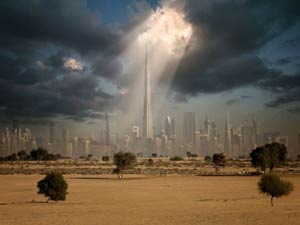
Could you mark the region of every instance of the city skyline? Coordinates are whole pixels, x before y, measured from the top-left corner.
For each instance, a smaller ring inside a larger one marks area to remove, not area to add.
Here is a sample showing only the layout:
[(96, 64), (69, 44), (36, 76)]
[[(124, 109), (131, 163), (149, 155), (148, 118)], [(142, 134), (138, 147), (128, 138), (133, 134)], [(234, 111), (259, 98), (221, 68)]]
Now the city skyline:
[(252, 150), (267, 143), (278, 142), (286, 145), (289, 150), (289, 157), (296, 159), (300, 153), (300, 149), (294, 149), (289, 147), (289, 137), (277, 131), (267, 132), (263, 130), (261, 121), (257, 121), (252, 115), (252, 121), (248, 124), (241, 124), (237, 127), (231, 127), (231, 124), (228, 111), (225, 121), (225, 130), (220, 129), (214, 120), (210, 120), (206, 115), (204, 121), (197, 117), (195, 112), (185, 112), (182, 119), (174, 117), (166, 116), (164, 126), (160, 126), (154, 134), (153, 138), (150, 139), (142, 135), (139, 130), (139, 126), (132, 126), (132, 130), (127, 133), (118, 133), (118, 130), (112, 128), (108, 125), (111, 120), (107, 113), (105, 126), (100, 129), (98, 133), (83, 137), (71, 133), (69, 128), (57, 126), (53, 123), (49, 123), (47, 135), (42, 136), (41, 134), (36, 135), (27, 128), (21, 128), (17, 120), (12, 121), (12, 129), (8, 128), (2, 129), (0, 144), (0, 154), (2, 157), (23, 150), (27, 152), (40, 147), (46, 149), (51, 153), (69, 157), (78, 158), (82, 156), (94, 155), (96, 157), (100, 157), (106, 155), (111, 155), (119, 151), (129, 151), (141, 156), (148, 157), (155, 153), (159, 156), (167, 157), (178, 156), (185, 156), (188, 151), (200, 157), (211, 156), (215, 153), (223, 153), (228, 157), (236, 158), (243, 157), (248, 157)]

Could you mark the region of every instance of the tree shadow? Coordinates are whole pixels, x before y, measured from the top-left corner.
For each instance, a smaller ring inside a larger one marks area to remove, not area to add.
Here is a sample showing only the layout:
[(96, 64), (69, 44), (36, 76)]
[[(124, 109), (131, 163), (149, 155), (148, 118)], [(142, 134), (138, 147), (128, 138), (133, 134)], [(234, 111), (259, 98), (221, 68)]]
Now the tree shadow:
[(120, 179), (116, 177), (70, 177), (67, 179), (73, 179), (77, 180), (75, 179), (82, 180), (105, 180), (112, 181), (133, 180), (139, 180), (150, 179), (153, 177), (125, 177), (121, 179)]
[(48, 204), (51, 202), (43, 201), (37, 201), (33, 199), (34, 200), (29, 201), (25, 201), (13, 202), (0, 202), (0, 206), (3, 205), (7, 205), (22, 204)]

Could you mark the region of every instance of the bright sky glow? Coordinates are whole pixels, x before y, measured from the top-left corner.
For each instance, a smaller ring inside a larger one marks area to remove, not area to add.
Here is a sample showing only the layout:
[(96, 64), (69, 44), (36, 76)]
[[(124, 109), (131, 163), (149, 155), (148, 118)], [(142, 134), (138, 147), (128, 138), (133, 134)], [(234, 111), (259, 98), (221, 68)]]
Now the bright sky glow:
[(172, 8), (167, 7), (163, 7), (157, 9), (150, 17), (145, 23), (145, 31), (138, 37), (141, 42), (147, 43), (151, 46), (155, 47), (158, 44), (163, 44), (165, 48), (169, 50), (169, 52), (176, 55), (181, 53), (184, 51), (187, 44), (192, 34), (192, 25), (185, 21), (184, 14), (179, 12)]

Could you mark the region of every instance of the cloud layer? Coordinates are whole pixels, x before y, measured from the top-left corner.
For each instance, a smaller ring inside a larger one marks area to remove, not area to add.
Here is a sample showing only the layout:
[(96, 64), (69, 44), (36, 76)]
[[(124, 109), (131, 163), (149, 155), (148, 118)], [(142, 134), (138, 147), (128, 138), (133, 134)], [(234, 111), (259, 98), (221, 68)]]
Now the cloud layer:
[[(122, 74), (122, 65), (116, 58), (126, 47), (123, 42), (125, 35), (144, 20), (143, 13), (137, 13), (133, 19), (116, 25), (102, 23), (100, 11), (89, 9), (86, 0), (74, 0), (57, 1), (13, 0), (15, 1), (0, 1), (0, 115), (4, 117), (50, 118), (60, 116), (77, 120), (88, 118), (102, 118), (104, 112), (114, 110), (117, 102), (122, 101), (123, 95), (103, 88), (107, 84), (114, 85), (121, 90), (127, 89), (131, 81)], [(266, 107), (280, 107), (290, 103), (300, 103), (300, 73), (288, 76), (273, 67), (268, 66), (260, 55), (263, 48), (292, 27), (300, 23), (299, 15), (300, 2), (296, 0), (278, 1), (262, 1), (256, 0), (246, 1), (200, 1), (188, 0), (185, 5), (186, 19), (192, 24), (194, 32), (187, 51), (179, 66), (171, 85), (175, 101), (186, 102), (189, 96), (195, 96), (199, 94), (218, 93), (246, 86), (250, 86), (274, 92), (274, 100), (266, 103)], [(298, 56), (294, 55), (277, 60), (277, 64), (286, 65), (293, 63), (300, 65)], [(299, 31), (283, 41), (285, 45), (296, 47), (300, 36)], [(238, 102), (238, 100), (226, 102), (230, 105)]]

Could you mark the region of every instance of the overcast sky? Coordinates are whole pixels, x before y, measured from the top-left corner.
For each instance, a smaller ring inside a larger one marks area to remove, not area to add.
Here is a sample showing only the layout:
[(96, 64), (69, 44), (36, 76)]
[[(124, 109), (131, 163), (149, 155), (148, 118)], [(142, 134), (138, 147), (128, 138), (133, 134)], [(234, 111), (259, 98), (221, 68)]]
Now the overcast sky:
[[(105, 112), (122, 111), (123, 89), (128, 88), (131, 81), (122, 77), (123, 66), (116, 59), (127, 47), (122, 40), (130, 32), (160, 5), (160, 1), (116, 0), (1, 0), (0, 5), (0, 114), (2, 125), (17, 118), (28, 124), (59, 120), (84, 125), (86, 129), (101, 120)], [(292, 143), (296, 146), (296, 138), (300, 130), (300, 0), (268, 0), (186, 0), (184, 10), (186, 21), (193, 26), (193, 36), (170, 84), (171, 95), (169, 100), (172, 104), (169, 109), (174, 114), (185, 111), (197, 111), (202, 119), (207, 115), (216, 120), (221, 128), (225, 125), (225, 111), (231, 111), (233, 127), (251, 119), (251, 114), (263, 122), (264, 130), (278, 130), (289, 136)]]

